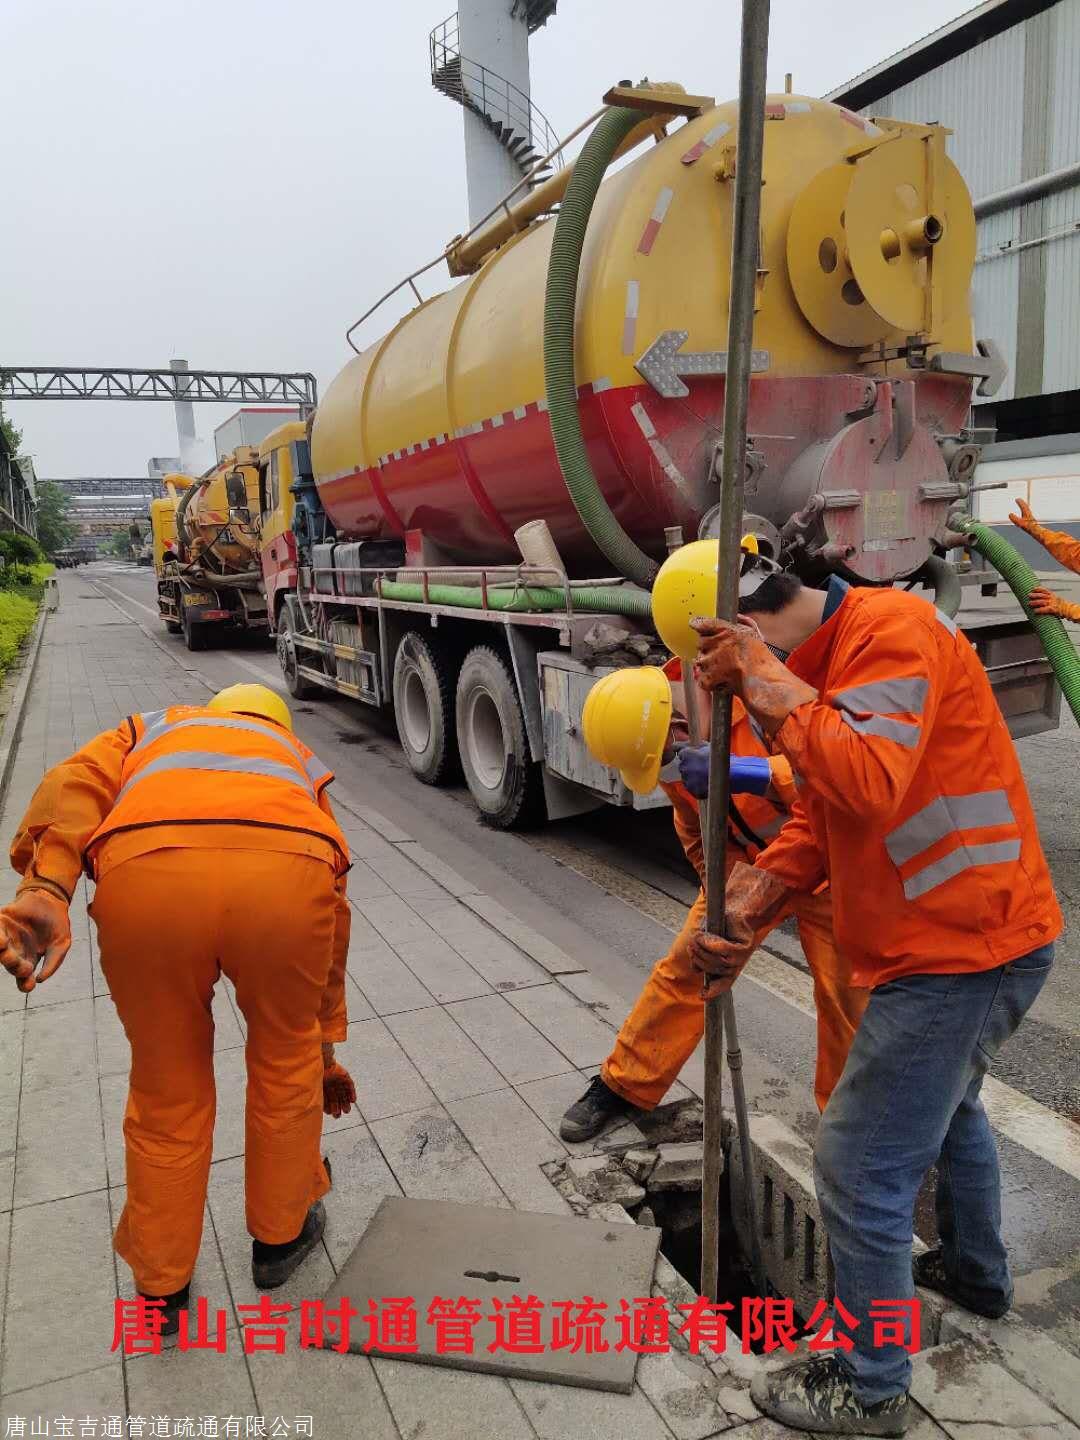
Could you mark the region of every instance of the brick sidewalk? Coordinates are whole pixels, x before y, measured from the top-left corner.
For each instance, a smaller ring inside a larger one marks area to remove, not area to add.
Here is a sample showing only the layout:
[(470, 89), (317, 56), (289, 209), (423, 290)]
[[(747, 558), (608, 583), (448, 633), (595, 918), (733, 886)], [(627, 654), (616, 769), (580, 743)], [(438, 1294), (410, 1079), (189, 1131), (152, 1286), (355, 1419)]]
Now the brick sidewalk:
[[(205, 1230), (192, 1290), (229, 1315), (229, 1349), (120, 1359), (110, 1354), (114, 1297), (133, 1294), (130, 1273), (110, 1250), (124, 1185), (122, 1123), (129, 1049), (97, 964), (83, 893), (71, 910), (76, 942), (58, 977), (23, 1001), (9, 981), (0, 990), (0, 1415), (166, 1417), (203, 1417), (249, 1416), (284, 1417), (294, 1434), (296, 1417), (311, 1416), (313, 1436), (392, 1440), (463, 1440), (485, 1433), (502, 1440), (698, 1440), (722, 1432), (752, 1440), (777, 1440), (790, 1432), (754, 1416), (745, 1388), (757, 1360), (737, 1355), (707, 1367), (682, 1353), (644, 1358), (633, 1394), (624, 1396), (297, 1348), (295, 1332), (285, 1355), (242, 1353), (237, 1306), (254, 1301), (243, 1201), (244, 1026), (225, 982), (215, 997), (218, 1110)], [(274, 1299), (286, 1303), (321, 1297), (385, 1194), (400, 1194), (568, 1214), (568, 1206), (538, 1167), (570, 1150), (557, 1138), (558, 1117), (608, 1051), (622, 1004), (569, 957), (353, 796), (336, 792), (334, 803), (356, 858), (348, 883), (354, 913), (349, 980), (350, 1037), (338, 1052), (357, 1080), (359, 1108), (323, 1128), (334, 1171), (325, 1241)], [(0, 832), (4, 848), (43, 770), (130, 712), (206, 699), (205, 683), (77, 575), (61, 577), (62, 608), (49, 619)], [(977, 1386), (1008, 1385), (1014, 1414), (1040, 1438), (1080, 1434), (1008, 1373), (986, 1362)], [(914, 1440), (961, 1433), (921, 1415)], [(0, 877), (0, 902), (14, 893), (15, 876)], [(661, 1260), (657, 1279), (677, 1284), (675, 1273)]]

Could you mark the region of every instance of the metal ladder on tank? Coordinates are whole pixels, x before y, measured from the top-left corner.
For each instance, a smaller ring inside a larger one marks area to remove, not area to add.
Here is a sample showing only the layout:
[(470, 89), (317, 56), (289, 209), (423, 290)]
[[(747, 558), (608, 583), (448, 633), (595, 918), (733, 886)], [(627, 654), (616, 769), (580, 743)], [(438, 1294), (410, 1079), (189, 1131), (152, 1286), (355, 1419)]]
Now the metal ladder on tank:
[[(460, 53), (458, 17), (456, 12), (431, 30), (429, 40), (431, 80), (434, 88), (478, 117), (510, 155), (523, 176), (539, 161), (558, 146), (558, 138), (546, 117), (525, 93), (506, 79)], [(555, 13), (557, 0), (518, 0), (524, 9), (530, 36)], [(530, 187), (541, 183), (551, 173), (549, 165), (538, 170), (530, 179)]]

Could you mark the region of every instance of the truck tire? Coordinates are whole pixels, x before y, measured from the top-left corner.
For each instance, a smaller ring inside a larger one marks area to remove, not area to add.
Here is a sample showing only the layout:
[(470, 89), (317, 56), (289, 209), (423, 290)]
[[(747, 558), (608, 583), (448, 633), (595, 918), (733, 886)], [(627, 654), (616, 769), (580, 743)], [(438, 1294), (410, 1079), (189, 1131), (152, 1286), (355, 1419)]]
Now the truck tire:
[(543, 787), (539, 763), (531, 761), (523, 716), (514, 679), (506, 661), (491, 647), (478, 646), (467, 653), (457, 681), (456, 716), (459, 755), (466, 782), (484, 821), (498, 829), (522, 828), (539, 822), (543, 816)]
[(178, 622), (170, 620), (165, 620), (164, 625), (167, 633), (173, 635), (181, 634), (183, 629), (182, 625)]
[(200, 652), (206, 650), (209, 644), (209, 626), (192, 621), (188, 612), (185, 609), (182, 626), (186, 647), (190, 652)]
[(295, 699), (304, 700), (312, 698), (320, 692), (320, 687), (301, 675), (297, 668), (297, 654), (294, 642), (294, 619), (291, 606), (286, 602), (280, 610), (277, 627), (276, 646), (280, 666), (289, 692)]
[(396, 652), (392, 685), (395, 719), (400, 743), (410, 768), (422, 783), (433, 785), (444, 784), (459, 772), (455, 730), (455, 684), (458, 666), (445, 652), (432, 645), (415, 631), (406, 631)]

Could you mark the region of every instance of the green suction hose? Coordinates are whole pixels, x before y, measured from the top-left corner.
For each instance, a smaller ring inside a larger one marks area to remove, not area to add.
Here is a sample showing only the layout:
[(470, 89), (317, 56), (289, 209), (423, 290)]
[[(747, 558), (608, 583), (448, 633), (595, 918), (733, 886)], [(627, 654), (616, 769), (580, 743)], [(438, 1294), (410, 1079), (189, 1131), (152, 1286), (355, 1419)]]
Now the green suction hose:
[[(572, 602), (575, 612), (620, 614), (652, 624), (651, 597), (646, 591), (615, 586), (583, 586), (571, 586)], [(418, 583), (384, 580), (381, 586), (381, 597), (399, 601), (436, 604), (476, 609), (486, 608), (480, 587), (430, 584), (425, 595), (424, 588)], [(557, 612), (566, 610), (566, 596), (562, 588), (519, 585), (511, 587), (493, 587), (488, 589), (486, 609), (511, 612)]]
[(1040, 584), (1035, 572), (1019, 552), (1001, 535), (975, 520), (966, 517), (958, 522), (951, 522), (954, 528), (969, 537), (972, 547), (987, 559), (1002, 576), (1020, 603), (1038, 635), (1050, 664), (1076, 720), (1080, 724), (1080, 659), (1060, 620), (1054, 616), (1038, 615), (1031, 611), (1028, 602), (1031, 590)]
[(625, 532), (603, 496), (590, 463), (581, 428), (574, 366), (574, 321), (580, 261), (588, 222), (599, 187), (618, 144), (642, 121), (642, 113), (622, 107), (610, 107), (596, 124), (577, 160), (557, 218), (548, 266), (544, 318), (544, 365), (546, 394), (553, 440), (564, 481), (583, 525), (616, 572), (649, 589), (660, 566), (643, 552)]

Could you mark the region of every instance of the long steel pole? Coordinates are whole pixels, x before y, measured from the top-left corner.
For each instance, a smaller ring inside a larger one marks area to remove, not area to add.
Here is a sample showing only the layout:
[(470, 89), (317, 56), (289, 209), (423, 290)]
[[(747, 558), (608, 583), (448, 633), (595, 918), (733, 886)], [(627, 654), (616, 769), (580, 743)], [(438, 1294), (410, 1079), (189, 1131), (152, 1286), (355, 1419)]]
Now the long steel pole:
[[(719, 526), (721, 564), (718, 568), (717, 616), (731, 621), (736, 618), (753, 326), (759, 258), (759, 236), (770, 0), (742, 0), (739, 101), (733, 214), (728, 343)], [(706, 1078), (702, 1212), (702, 1294), (716, 1297), (719, 1252), (719, 1196), (722, 1161), (721, 1066), (726, 1034), (748, 1210), (752, 1266), (759, 1293), (764, 1296), (765, 1286), (744, 1080), (731, 991), (706, 1003)], [(718, 936), (724, 934), (726, 829), (728, 820), (731, 719), (731, 693), (719, 690), (713, 695), (706, 853), (707, 931)]]

